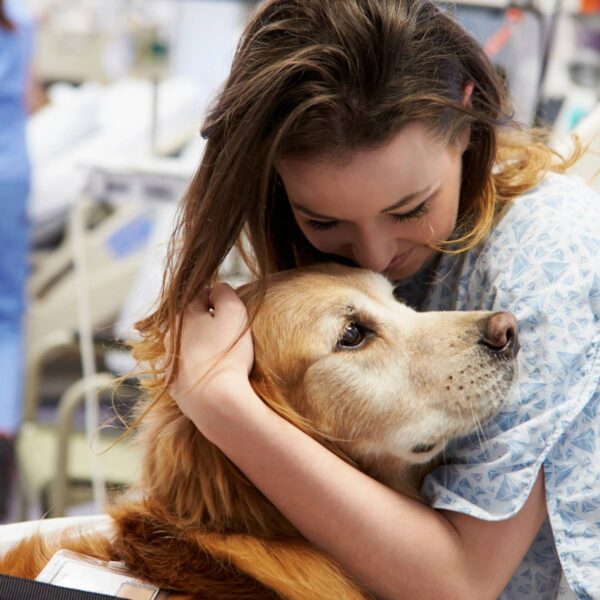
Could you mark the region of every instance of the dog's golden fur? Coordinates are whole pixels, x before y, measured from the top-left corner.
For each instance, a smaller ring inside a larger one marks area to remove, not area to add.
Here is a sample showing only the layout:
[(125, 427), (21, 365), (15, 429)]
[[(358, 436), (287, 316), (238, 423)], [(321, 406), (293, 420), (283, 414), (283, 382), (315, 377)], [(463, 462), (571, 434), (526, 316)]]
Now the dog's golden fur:
[[(391, 285), (379, 275), (350, 268), (327, 266), (274, 275), (266, 297), (258, 303), (253, 285), (239, 291), (254, 318), (255, 364), (251, 377), (252, 387), (268, 405), (344, 459), (400, 491), (417, 498), (421, 476), (450, 437), (472, 430), (477, 419), (487, 419), (496, 409), (512, 378), (512, 362), (488, 356), (477, 344), (487, 313), (416, 313), (393, 298)], [(28, 578), (34, 578), (57, 548), (66, 548), (106, 560), (124, 560), (133, 574), (190, 597), (222, 599), (316, 598), (325, 599), (370, 598), (368, 593), (324, 554), (304, 540), (294, 527), (182, 413), (167, 395), (144, 416), (139, 436), (145, 454), (138, 484), (108, 510), (116, 523), (114, 538), (70, 532), (51, 538), (34, 537), (21, 542), (0, 560), (0, 572)], [(358, 346), (340, 344), (341, 334), (360, 323), (363, 338)], [(436, 364), (437, 357), (445, 357), (444, 364)]]

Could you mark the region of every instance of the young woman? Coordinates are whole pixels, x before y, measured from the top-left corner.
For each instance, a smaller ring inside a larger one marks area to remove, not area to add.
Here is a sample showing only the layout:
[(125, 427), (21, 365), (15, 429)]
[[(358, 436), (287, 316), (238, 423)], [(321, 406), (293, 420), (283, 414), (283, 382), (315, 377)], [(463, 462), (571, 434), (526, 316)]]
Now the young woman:
[[(600, 480), (594, 453), (598, 437), (600, 272), (600, 201), (586, 186), (558, 173), (568, 167), (531, 135), (511, 124), (503, 89), (480, 47), (445, 13), (428, 0), (269, 0), (262, 5), (243, 36), (229, 77), (204, 127), (207, 150), (184, 202), (158, 310), (138, 325), (144, 337), (138, 356), (156, 365), (153, 393), (168, 392), (200, 430), (227, 454), (308, 539), (327, 551), (380, 598), (556, 598), (562, 571), (581, 598), (600, 597)], [(349, 466), (264, 406), (250, 388), (247, 376), (253, 361), (251, 334), (240, 335), (248, 315), (230, 287), (214, 283), (219, 264), (244, 232), (257, 278), (282, 269), (324, 261), (339, 261), (382, 272), (398, 284), (398, 297), (422, 310), (473, 309), (510, 310), (518, 316), (520, 329), (519, 379), (501, 414), (476, 435), (453, 443), (446, 464), (426, 479), (423, 489), (431, 508), (401, 496)], [(234, 344), (208, 373), (205, 366)]]

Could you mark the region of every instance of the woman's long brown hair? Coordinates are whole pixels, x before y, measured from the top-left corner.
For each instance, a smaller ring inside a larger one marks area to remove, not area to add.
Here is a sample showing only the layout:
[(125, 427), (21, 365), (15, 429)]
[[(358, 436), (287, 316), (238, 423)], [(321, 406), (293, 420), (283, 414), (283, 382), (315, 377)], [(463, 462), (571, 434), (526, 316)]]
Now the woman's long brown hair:
[(2, 28), (11, 31), (15, 28), (13, 23), (9, 20), (5, 10), (4, 4), (4, 0), (0, 0), (0, 28)]
[[(460, 237), (448, 251), (463, 251), (476, 245), (487, 235), (500, 208), (539, 182), (548, 169), (561, 170), (568, 164), (557, 159), (536, 134), (514, 124), (502, 82), (478, 43), (448, 14), (428, 0), (268, 0), (262, 3), (242, 36), (227, 80), (201, 129), (207, 141), (202, 161), (180, 206), (178, 224), (171, 243), (157, 310), (136, 325), (143, 338), (134, 348), (136, 357), (155, 375), (147, 384), (152, 397), (159, 398), (176, 375), (181, 332), (179, 315), (217, 275), (219, 267), (232, 247), (245, 236), (247, 261), (264, 290), (266, 276), (280, 270), (337, 258), (321, 254), (308, 243), (294, 220), (286, 194), (273, 165), (279, 157), (341, 156), (358, 149), (376, 148), (398, 133), (406, 124), (417, 121), (426, 125), (440, 140), (452, 145), (466, 128), (470, 127), (470, 143), (463, 156), (463, 174), (459, 210)], [(164, 335), (173, 331), (174, 352), (165, 358)], [(463, 89), (468, 82), (475, 83), (469, 105), (463, 103)], [(169, 381), (165, 380), (164, 368), (171, 364)]]

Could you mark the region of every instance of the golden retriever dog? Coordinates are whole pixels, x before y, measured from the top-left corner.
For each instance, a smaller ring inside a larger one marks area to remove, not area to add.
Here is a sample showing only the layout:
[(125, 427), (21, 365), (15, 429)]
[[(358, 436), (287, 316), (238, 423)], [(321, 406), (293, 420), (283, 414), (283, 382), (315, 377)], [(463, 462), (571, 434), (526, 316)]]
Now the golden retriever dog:
[[(469, 433), (497, 412), (513, 380), (517, 347), (515, 318), (507, 313), (473, 312), (440, 312), (418, 313), (395, 299), (392, 285), (380, 274), (347, 267), (327, 265), (283, 272), (272, 277), (265, 298), (259, 303), (255, 285), (247, 285), (238, 291), (254, 318), (255, 364), (250, 378), (255, 391), (269, 406), (342, 458), (397, 491), (418, 499), (420, 482), (451, 438)], [(28, 538), (10, 551), (0, 562), (0, 572), (33, 579), (60, 546), (106, 560), (124, 561), (132, 574), (188, 598), (233, 599), (346, 599), (371, 598), (370, 594), (324, 554), (307, 542), (292, 525), (180, 411), (173, 400), (165, 395), (143, 419), (139, 436), (145, 454), (138, 483), (109, 509), (114, 521), (114, 538), (66, 533), (59, 539)]]

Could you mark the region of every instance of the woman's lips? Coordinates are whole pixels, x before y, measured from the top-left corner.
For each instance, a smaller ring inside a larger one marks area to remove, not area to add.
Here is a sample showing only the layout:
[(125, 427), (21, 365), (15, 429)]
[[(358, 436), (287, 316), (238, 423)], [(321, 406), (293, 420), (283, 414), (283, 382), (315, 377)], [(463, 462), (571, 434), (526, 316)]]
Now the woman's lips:
[(409, 251), (396, 255), (389, 264), (387, 268), (385, 269), (384, 273), (389, 273), (393, 270), (403, 265), (406, 261), (412, 252), (413, 251), (412, 247)]

